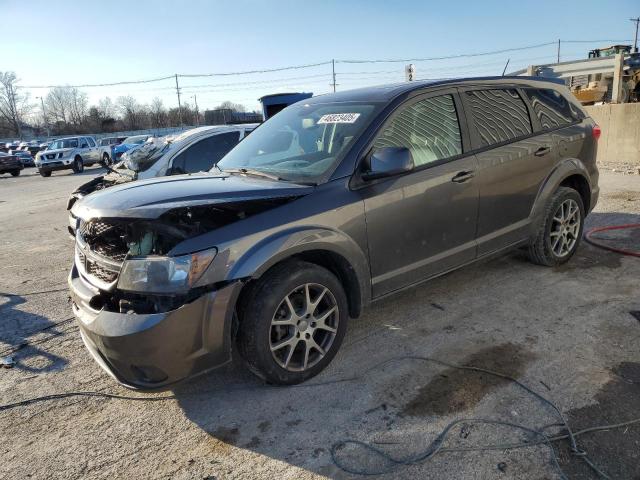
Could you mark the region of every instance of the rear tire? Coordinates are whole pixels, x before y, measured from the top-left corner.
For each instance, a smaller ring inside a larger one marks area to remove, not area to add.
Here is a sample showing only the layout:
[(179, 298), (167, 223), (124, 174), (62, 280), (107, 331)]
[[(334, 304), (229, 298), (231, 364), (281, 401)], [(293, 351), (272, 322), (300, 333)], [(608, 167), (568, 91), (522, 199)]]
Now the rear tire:
[(528, 258), (535, 264), (546, 266), (555, 266), (565, 263), (573, 256), (579, 245), (583, 233), (585, 212), (582, 198), (576, 190), (566, 187), (560, 187), (552, 196), (545, 210), (542, 224), (540, 226), (535, 239), (528, 248)]
[(84, 169), (84, 166), (82, 158), (76, 155), (72, 168), (75, 174), (76, 173), (82, 173)]
[(111, 165), (111, 160), (108, 154), (106, 153), (104, 153), (102, 159), (104, 164), (107, 165)]
[(13, 177), (17, 177), (19, 176), (21, 171), (19, 170), (14, 170), (10, 172)]
[(40, 170), (39, 172), (41, 176), (47, 178), (45, 177), (50, 177), (52, 172), (50, 171), (44, 171)]
[(238, 309), (240, 323), (237, 340), (240, 353), (250, 370), (259, 377), (273, 384), (288, 385), (300, 383), (316, 375), (326, 367), (337, 353), (346, 332), (348, 317), (348, 307), (346, 295), (340, 281), (328, 270), (312, 263), (291, 260), (275, 266), (261, 277), (255, 284), (247, 286), (249, 290), (244, 295)]

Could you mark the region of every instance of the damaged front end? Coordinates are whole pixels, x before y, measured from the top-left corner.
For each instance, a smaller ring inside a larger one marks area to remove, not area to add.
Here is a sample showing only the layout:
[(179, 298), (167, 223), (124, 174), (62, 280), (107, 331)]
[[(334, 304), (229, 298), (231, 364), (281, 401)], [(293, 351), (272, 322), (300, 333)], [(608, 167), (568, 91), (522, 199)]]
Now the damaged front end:
[[(232, 327), (236, 300), (245, 279), (229, 276), (228, 264), (217, 249), (215, 232), (229, 236), (237, 224), (310, 193), (314, 188), (284, 182), (231, 175), (196, 174), (188, 176), (173, 176), (131, 182), (98, 191), (75, 202), (70, 212), (74, 219), (75, 259), (68, 279), (72, 306), (85, 344), (96, 361), (111, 375), (124, 385), (132, 388), (150, 390), (158, 389), (220, 365), (230, 360)], [(237, 227), (240, 232), (248, 225)], [(215, 265), (220, 271), (210, 271)]]
[(79, 222), (76, 237), (76, 263), (79, 273), (100, 292), (93, 301), (93, 307), (114, 312), (147, 314), (168, 312), (213, 289), (216, 285), (195, 287), (198, 281), (217, 253), (215, 247), (187, 255), (173, 257), (169, 255), (172, 249), (182, 241), (217, 229), (274, 207), (286, 201), (286, 197), (272, 200), (267, 199), (172, 209), (156, 219), (98, 218)]

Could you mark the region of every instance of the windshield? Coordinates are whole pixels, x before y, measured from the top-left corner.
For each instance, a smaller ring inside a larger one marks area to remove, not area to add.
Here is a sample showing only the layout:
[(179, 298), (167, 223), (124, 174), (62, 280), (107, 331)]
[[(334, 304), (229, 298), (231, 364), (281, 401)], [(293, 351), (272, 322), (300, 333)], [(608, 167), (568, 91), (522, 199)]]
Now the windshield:
[(275, 176), (287, 181), (311, 183), (319, 183), (331, 173), (380, 107), (378, 104), (340, 103), (327, 103), (325, 104), (296, 104), (285, 109), (270, 119), (254, 131), (226, 155), (217, 165), (222, 170), (247, 169)]
[(137, 136), (134, 136), (128, 137), (122, 142), (125, 144), (141, 144), (145, 142), (149, 137), (145, 135), (139, 136), (141, 135)]
[(78, 146), (78, 141), (77, 137), (72, 139), (63, 139), (54, 141), (54, 142), (47, 148), (52, 150), (56, 149), (69, 148), (77, 148)]
[(161, 138), (155, 138), (141, 146), (128, 151), (124, 154), (123, 158), (126, 168), (135, 172), (143, 172), (152, 166), (169, 148), (171, 144), (166, 137)]

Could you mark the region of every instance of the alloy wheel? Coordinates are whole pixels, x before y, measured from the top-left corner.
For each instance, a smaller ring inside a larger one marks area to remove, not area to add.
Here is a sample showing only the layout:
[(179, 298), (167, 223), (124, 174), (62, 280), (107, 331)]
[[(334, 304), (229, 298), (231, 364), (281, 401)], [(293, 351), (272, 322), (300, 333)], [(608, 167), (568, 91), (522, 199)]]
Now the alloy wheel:
[(576, 201), (572, 199), (567, 199), (560, 204), (553, 216), (551, 228), (549, 233), (551, 249), (554, 254), (558, 257), (564, 257), (569, 254), (577, 242), (581, 226), (581, 216), (580, 209)]
[(304, 371), (314, 366), (324, 357), (331, 347), (337, 334), (339, 318), (339, 310), (335, 297), (328, 288), (322, 285), (313, 283), (307, 283), (296, 288), (284, 297), (273, 315), (270, 328), (270, 347), (273, 357), (280, 367), (290, 371)]

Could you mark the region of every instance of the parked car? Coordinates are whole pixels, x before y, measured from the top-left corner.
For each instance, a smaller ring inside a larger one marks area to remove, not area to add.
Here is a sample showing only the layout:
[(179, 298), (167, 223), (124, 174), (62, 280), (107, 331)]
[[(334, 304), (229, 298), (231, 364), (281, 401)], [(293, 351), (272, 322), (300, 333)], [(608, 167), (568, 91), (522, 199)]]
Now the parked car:
[(16, 155), (8, 154), (4, 152), (0, 152), (0, 174), (9, 173), (15, 177), (19, 176), (21, 171), (24, 167), (21, 161)]
[(113, 151), (118, 145), (122, 144), (126, 137), (106, 137), (98, 140), (99, 156), (102, 162), (108, 165), (113, 164), (115, 159), (115, 156)]
[(427, 82), (414, 82), (321, 95), (288, 107), (264, 123), (233, 149), (210, 172), (150, 179), (119, 185), (88, 195), (73, 206), (72, 213), (79, 219), (74, 265), (68, 277), (73, 307), (85, 345), (102, 368), (127, 387), (156, 389), (228, 362), (234, 341), (251, 371), (274, 384), (295, 384), (316, 375), (333, 359), (345, 335), (348, 321), (373, 301), (462, 266), (514, 248), (524, 248), (533, 263), (548, 266), (563, 264), (573, 256), (581, 240), (585, 216), (596, 204), (599, 192), (596, 153), (600, 129), (563, 84), (526, 77), (494, 77)]
[(80, 173), (84, 170), (84, 166), (89, 166), (99, 162), (98, 149), (95, 140), (89, 136), (78, 136), (54, 140), (49, 148), (36, 157), (36, 165), (41, 176), (46, 177), (50, 177), (52, 171), (67, 169), (71, 169), (76, 173)]
[[(108, 174), (96, 178), (78, 187), (71, 195), (66, 208), (70, 210), (76, 200), (94, 191), (135, 180), (184, 173), (195, 173), (201, 171), (207, 171), (257, 126), (257, 124), (241, 124), (243, 125), (209, 126), (191, 129), (175, 137), (167, 137), (155, 139), (125, 153), (120, 164)], [(69, 213), (69, 231), (74, 236), (76, 219)]]
[(124, 139), (119, 145), (115, 146), (112, 150), (112, 161), (117, 162), (124, 153), (133, 148), (144, 143), (152, 136), (148, 135), (138, 135), (136, 136), (131, 136)]
[(34, 159), (31, 154), (28, 150), (17, 150), (15, 151), (9, 153), (11, 153), (17, 157), (21, 162), (24, 167), (34, 167), (35, 165)]

